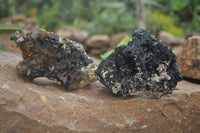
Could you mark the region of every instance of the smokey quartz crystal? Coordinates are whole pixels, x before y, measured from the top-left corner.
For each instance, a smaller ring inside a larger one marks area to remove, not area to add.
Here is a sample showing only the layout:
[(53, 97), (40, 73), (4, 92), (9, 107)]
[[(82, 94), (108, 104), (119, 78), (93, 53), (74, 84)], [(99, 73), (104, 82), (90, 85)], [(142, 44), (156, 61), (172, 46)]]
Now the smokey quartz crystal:
[(158, 98), (166, 94), (172, 93), (177, 84), (177, 82), (182, 80), (182, 76), (179, 72), (176, 61), (176, 55), (172, 52), (171, 48), (166, 45), (160, 40), (152, 37), (150, 31), (146, 31), (142, 29), (140, 29), (132, 32), (132, 41), (127, 44), (127, 46), (122, 46), (115, 48), (114, 52), (110, 56), (105, 59), (103, 59), (95, 72), (97, 74), (100, 81), (103, 84), (112, 91), (113, 94), (126, 96), (133, 95), (143, 95)]
[(96, 67), (91, 59), (87, 55), (84, 49), (80, 43), (63, 38), (60, 37), (56, 34), (52, 32), (48, 32), (44, 30), (40, 30), (38, 31), (34, 31), (26, 33), (26, 35), (22, 35), (18, 31), (11, 35), (11, 40), (15, 41), (17, 45), (22, 50), (23, 61), (18, 64), (17, 67), (18, 72), (23, 78), (31, 80), (38, 77), (46, 77), (49, 79), (53, 80), (69, 89), (74, 89), (83, 87), (90, 83), (95, 81), (96, 77), (94, 72)]

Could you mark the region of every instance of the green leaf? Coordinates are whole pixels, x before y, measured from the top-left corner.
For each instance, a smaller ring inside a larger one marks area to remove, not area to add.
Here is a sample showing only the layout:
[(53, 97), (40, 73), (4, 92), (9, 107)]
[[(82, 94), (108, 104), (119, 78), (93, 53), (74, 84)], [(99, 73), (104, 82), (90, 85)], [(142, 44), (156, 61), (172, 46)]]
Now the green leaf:
[(20, 31), (22, 29), (17, 25), (12, 25), (0, 24), (0, 33), (12, 33), (16, 31)]
[(173, 0), (172, 2), (171, 0), (171, 5), (173, 10), (178, 11), (176, 10), (180, 10), (187, 6), (189, 4), (189, 0), (182, 0), (184, 1), (177, 0)]

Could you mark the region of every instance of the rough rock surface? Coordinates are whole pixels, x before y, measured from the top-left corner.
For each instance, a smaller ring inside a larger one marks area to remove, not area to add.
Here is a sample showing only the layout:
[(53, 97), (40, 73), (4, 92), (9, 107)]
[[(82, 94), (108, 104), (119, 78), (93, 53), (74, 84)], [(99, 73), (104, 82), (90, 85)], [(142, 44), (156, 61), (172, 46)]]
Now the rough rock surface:
[(55, 80), (60, 84), (64, 86), (68, 89), (75, 89), (83, 87), (96, 80), (96, 77), (94, 71), (96, 67), (92, 62), (93, 62), (87, 55), (81, 44), (64, 38), (59, 37), (57, 34), (43, 30), (33, 32), (29, 32), (25, 35), (21, 34), (18, 32), (14, 33), (10, 38), (15, 41), (22, 51), (23, 53), (23, 61), (18, 64), (17, 69), (19, 73), (23, 78), (31, 80), (38, 77), (47, 77), (48, 79)]
[(185, 77), (200, 80), (200, 36), (194, 36), (190, 38), (189, 37), (188, 41), (184, 47), (182, 52), (177, 60), (177, 61), (179, 68), (180, 71), (183, 77)]
[(0, 133), (64, 133), (75, 132), (108, 132), (119, 133), (123, 132), (130, 133), (136, 132), (137, 133), (198, 133), (200, 130), (200, 84), (196, 84), (186, 81), (179, 82), (173, 94), (164, 96), (160, 99), (155, 99), (143, 97), (116, 97), (114, 96), (98, 82), (96, 82), (85, 88), (71, 91), (66, 91), (53, 82), (48, 81), (41, 79), (36, 79), (34, 83), (25, 81), (19, 78), (15, 69), (18, 62), (22, 60), (22, 57), (16, 54), (0, 51)]
[(132, 35), (133, 41), (129, 42), (127, 46), (122, 46), (115, 48), (115, 50), (110, 56), (103, 60), (101, 62), (96, 71), (95, 71), (98, 76), (101, 83), (102, 83), (111, 90), (113, 94), (126, 96), (133, 95), (141, 95), (145, 94), (145, 95), (153, 97), (158, 98), (166, 94), (172, 93), (177, 84), (178, 81), (182, 80), (182, 77), (179, 72), (176, 62), (176, 55), (172, 52), (171, 48), (164, 44), (161, 40), (151, 37), (151, 32), (143, 30), (144, 29), (140, 29), (133, 32)]

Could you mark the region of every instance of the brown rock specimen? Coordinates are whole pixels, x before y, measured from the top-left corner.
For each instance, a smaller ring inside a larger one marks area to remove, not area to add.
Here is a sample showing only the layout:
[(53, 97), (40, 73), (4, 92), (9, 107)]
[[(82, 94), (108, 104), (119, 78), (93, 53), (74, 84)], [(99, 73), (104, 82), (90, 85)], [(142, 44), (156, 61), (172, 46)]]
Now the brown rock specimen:
[(134, 97), (126, 98), (113, 96), (108, 90), (104, 89), (100, 83), (96, 82), (85, 88), (72, 91), (64, 91), (57, 85), (52, 82), (46, 81), (42, 79), (36, 79), (34, 84), (30, 82), (26, 82), (17, 76), (15, 67), (22, 58), (18, 55), (5, 52), (0, 52), (0, 133), (64, 133), (81, 132), (95, 132), (99, 133), (104, 132), (123, 133), (121, 132), (130, 133), (182, 133), (180, 132), (189, 133), (198, 133), (200, 130), (200, 85), (184, 81), (180, 82), (172, 95), (167, 95), (158, 100), (144, 97)]
[(178, 65), (180, 73), (181, 73), (183, 77), (185, 77), (200, 80), (200, 36), (194, 36), (190, 38), (189, 38), (187, 43), (184, 47), (182, 52), (177, 60)]
[(24, 60), (17, 65), (17, 69), (19, 73), (23, 78), (32, 80), (38, 77), (45, 77), (52, 80), (56, 80), (60, 84), (64, 86), (68, 89), (74, 89), (81, 88), (87, 85), (92, 82), (96, 81), (96, 77), (94, 72), (97, 67), (91, 62), (93, 62), (87, 55), (84, 49), (80, 43), (60, 37), (56, 34), (52, 32), (48, 32), (44, 30), (41, 30), (33, 32), (29, 32), (25, 35), (18, 33), (20, 32), (15, 32), (10, 38), (15, 41), (17, 45), (21, 49)]
[(173, 47), (174, 46), (184, 45), (186, 41), (185, 40), (184, 38), (178, 38), (174, 36), (167, 32), (163, 31), (162, 30), (159, 34), (159, 37), (158, 38), (163, 41), (163, 42), (169, 46)]

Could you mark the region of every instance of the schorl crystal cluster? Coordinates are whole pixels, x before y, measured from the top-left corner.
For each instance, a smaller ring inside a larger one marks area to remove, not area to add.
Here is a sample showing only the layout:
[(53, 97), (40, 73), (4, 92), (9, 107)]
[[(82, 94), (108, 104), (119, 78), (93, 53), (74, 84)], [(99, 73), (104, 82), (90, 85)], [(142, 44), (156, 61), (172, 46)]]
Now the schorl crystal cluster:
[(59, 37), (57, 34), (43, 30), (33, 32), (29, 32), (25, 35), (21, 35), (18, 31), (11, 36), (11, 39), (15, 41), (20, 48), (22, 52), (23, 57), (23, 61), (18, 64), (17, 69), (19, 74), (26, 78), (31, 80), (38, 77), (47, 77), (48, 79), (55, 80), (64, 86), (69, 89), (74, 89), (83, 87), (90, 83), (95, 81), (96, 77), (94, 72), (96, 68), (91, 59), (87, 55), (85, 51), (80, 43), (63, 38)]
[(110, 56), (103, 60), (102, 60), (100, 64), (95, 72), (98, 76), (100, 82), (110, 89), (114, 94), (119, 95), (127, 96), (132, 95), (146, 95), (151, 97), (158, 98), (166, 94), (172, 93), (177, 84), (177, 82), (182, 80), (182, 76), (179, 72), (176, 61), (176, 56), (172, 51), (170, 47), (166, 46), (161, 40), (151, 37), (151, 32), (142, 29), (138, 29), (132, 33), (132, 41), (126, 46), (122, 46), (115, 48), (115, 50)]

